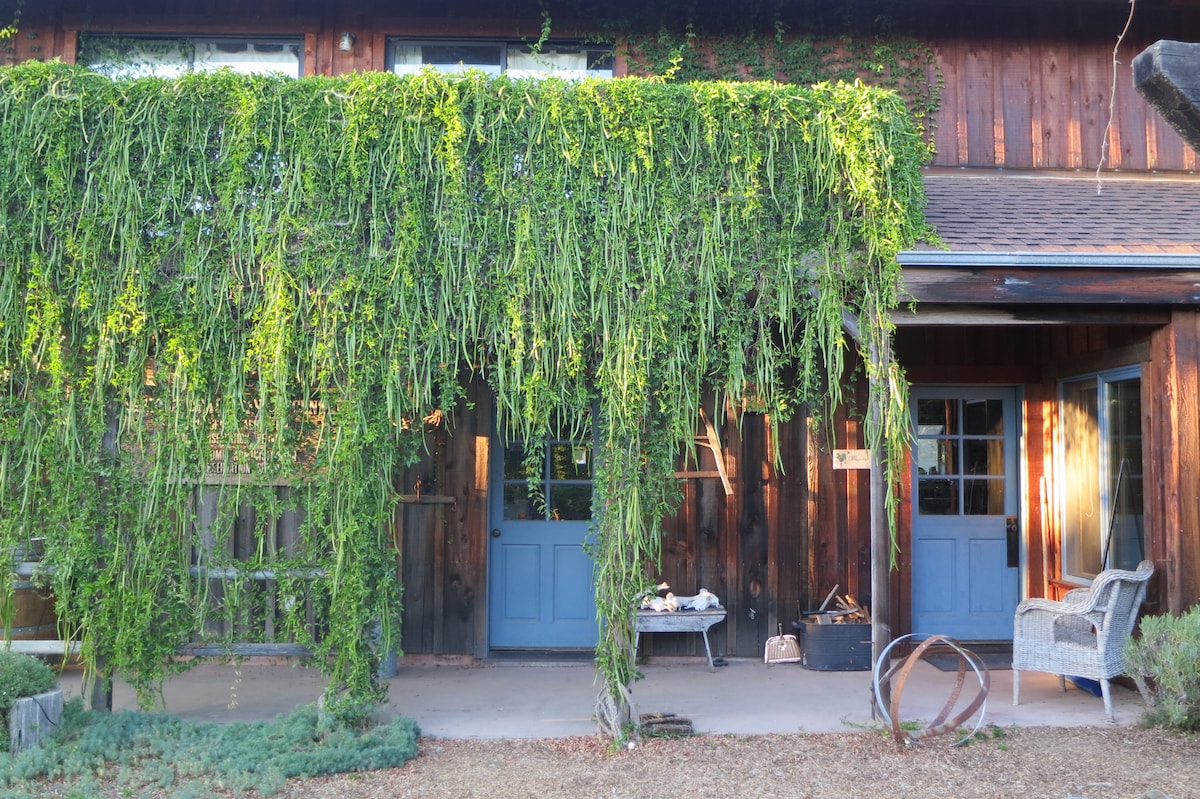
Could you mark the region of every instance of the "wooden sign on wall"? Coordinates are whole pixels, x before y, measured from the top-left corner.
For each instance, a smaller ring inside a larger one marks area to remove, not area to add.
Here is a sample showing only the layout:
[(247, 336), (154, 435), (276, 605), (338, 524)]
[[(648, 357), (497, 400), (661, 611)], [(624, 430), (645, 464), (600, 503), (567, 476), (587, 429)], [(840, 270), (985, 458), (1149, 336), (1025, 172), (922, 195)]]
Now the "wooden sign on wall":
[(833, 466), (834, 470), (871, 469), (871, 451), (867, 449), (835, 449), (833, 455)]

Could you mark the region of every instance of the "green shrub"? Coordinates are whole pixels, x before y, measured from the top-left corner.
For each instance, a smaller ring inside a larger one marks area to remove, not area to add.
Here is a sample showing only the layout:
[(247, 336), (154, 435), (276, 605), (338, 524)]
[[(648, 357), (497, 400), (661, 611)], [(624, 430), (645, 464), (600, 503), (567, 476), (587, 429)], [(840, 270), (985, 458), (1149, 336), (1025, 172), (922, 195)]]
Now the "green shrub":
[(418, 754), (419, 729), (412, 720), (400, 717), (367, 728), (348, 728), (309, 704), (273, 721), (222, 723), (188, 721), (169, 714), (137, 712), (100, 713), (84, 710), (78, 696), (65, 705), (63, 719), (55, 736), (38, 747), (10, 758), (0, 755), (0, 795), (9, 799), (31, 799), (45, 794), (39, 781), (51, 778), (70, 790), (67, 795), (89, 796), (97, 793), (99, 782), (117, 781), (129, 795), (210, 796), (220, 791), (238, 795), (272, 795), (284, 789), (287, 780), (400, 766)]
[(1144, 720), (1149, 724), (1188, 730), (1200, 729), (1200, 607), (1194, 607), (1182, 616), (1165, 615), (1143, 618), (1140, 623), (1140, 638), (1131, 641), (1126, 651), (1127, 672), (1134, 678), (1143, 697), (1150, 707)]
[(8, 752), (10, 744), (8, 719), (16, 699), (32, 696), (54, 689), (57, 684), (57, 679), (52, 668), (36, 658), (6, 650), (0, 650), (0, 752)]

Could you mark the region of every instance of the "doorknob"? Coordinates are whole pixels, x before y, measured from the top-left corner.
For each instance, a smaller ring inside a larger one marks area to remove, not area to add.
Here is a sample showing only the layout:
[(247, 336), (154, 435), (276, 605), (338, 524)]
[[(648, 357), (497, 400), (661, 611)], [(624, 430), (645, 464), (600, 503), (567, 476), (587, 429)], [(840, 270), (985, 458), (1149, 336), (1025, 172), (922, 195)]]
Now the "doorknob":
[(491, 536), (494, 538), (498, 538), (501, 536), (501, 532), (499, 528), (493, 528), (491, 531)]
[(1017, 517), (1010, 516), (1006, 518), (1006, 536), (1007, 566), (1010, 568), (1018, 568), (1020, 565), (1020, 550), (1019, 523)]

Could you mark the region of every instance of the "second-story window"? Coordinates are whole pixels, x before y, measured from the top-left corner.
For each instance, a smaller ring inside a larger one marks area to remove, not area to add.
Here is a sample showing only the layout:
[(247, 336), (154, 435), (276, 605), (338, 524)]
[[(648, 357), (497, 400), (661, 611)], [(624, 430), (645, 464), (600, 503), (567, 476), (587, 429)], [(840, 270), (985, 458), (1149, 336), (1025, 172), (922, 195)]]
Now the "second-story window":
[(251, 74), (277, 73), (292, 77), (303, 75), (303, 40), (297, 37), (177, 36), (127, 36), (90, 34), (80, 38), (78, 62), (111, 77), (140, 77), (144, 76), (177, 77), (189, 71), (229, 68), (236, 72)]
[(499, 41), (469, 40), (420, 40), (396, 39), (391, 41), (389, 49), (389, 68), (399, 74), (412, 74), (427, 68), (450, 72), (477, 70), (490, 74), (506, 73), (515, 77), (524, 77), (549, 75), (574, 79), (589, 77), (608, 78), (613, 76), (613, 49), (599, 45), (548, 43), (536, 48), (528, 44)]

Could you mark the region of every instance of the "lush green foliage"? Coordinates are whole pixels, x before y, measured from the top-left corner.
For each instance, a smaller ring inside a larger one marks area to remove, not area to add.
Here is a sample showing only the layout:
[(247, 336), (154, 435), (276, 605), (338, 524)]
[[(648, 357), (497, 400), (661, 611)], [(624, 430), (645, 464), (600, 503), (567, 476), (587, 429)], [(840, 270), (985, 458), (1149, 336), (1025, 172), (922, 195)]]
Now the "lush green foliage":
[(15, 701), (20, 698), (32, 696), (52, 690), (58, 683), (53, 670), (43, 662), (31, 657), (6, 650), (0, 650), (0, 752), (7, 752), (9, 748), (9, 714)]
[(267, 796), (279, 792), (288, 779), (401, 766), (417, 755), (419, 732), (412, 720), (400, 718), (367, 729), (347, 728), (322, 718), (314, 706), (305, 706), (272, 722), (243, 722), (228, 724), (189, 722), (167, 714), (124, 712), (113, 714), (84, 711), (78, 698), (67, 704), (59, 734), (16, 756), (0, 755), (0, 782), (6, 789), (5, 797), (38, 796), (40, 787), (29, 782), (50, 776), (68, 785), (68, 795), (89, 796), (99, 793), (95, 786), (119, 784), (132, 796), (147, 792), (157, 795), (206, 797), (219, 788), (240, 795), (253, 791)]
[[(191, 576), (189, 565), (276, 570), (289, 635), (307, 641), (303, 607), (315, 606), (333, 692), (354, 706), (380, 693), (373, 679), (376, 646), (392, 646), (401, 595), (387, 526), (397, 497), (392, 477), (422, 446), (423, 419), (442, 409), (453, 423), (467, 380), (485, 379), (494, 391), (503, 434), (528, 442), (564, 426), (580, 428), (598, 411), (595, 519), (601, 666), (613, 691), (632, 680), (630, 605), (659, 554), (659, 522), (677, 494), (673, 460), (693, 440), (702, 397), (785, 420), (799, 405), (839, 399), (847, 316), (861, 327), (861, 348), (887, 352), (899, 272), (893, 255), (925, 232), (919, 167), (926, 153), (919, 131), (895, 93), (848, 84), (600, 82), (376, 74), (290, 80), (217, 73), (120, 82), (62, 65), (30, 64), (0, 71), (0, 524), (0, 543), (9, 551), (33, 535), (45, 535), (47, 573), (66, 625), (91, 660), (100, 658), (149, 697), (177, 647), (203, 627), (208, 581)], [(222, 542), (237, 507), (247, 500), (303, 510), (302, 543), (280, 552), (260, 529), (257, 551), (233, 565)], [(234, 485), (225, 492), (216, 524), (196, 526), (195, 486), (235, 470), (250, 482), (291, 484), (289, 496)], [(886, 418), (867, 426), (872, 443), (886, 439), (892, 475), (905, 442), (904, 380), (893, 371)]]
[(1126, 649), (1125, 656), (1129, 674), (1133, 676), (1143, 696), (1150, 705), (1145, 718), (1147, 723), (1185, 730), (1200, 729), (1200, 607), (1194, 607), (1182, 616), (1162, 615), (1142, 618), (1139, 624), (1140, 636), (1130, 641)]
[(712, 80), (767, 80), (804, 85), (833, 80), (849, 82), (861, 79), (877, 86), (894, 90), (904, 98), (911, 112), (923, 124), (928, 124), (940, 100), (941, 81), (933, 51), (929, 46), (911, 37), (881, 33), (828, 37), (790, 32), (782, 21), (775, 21), (772, 35), (762, 35), (756, 32), (699, 34), (690, 25), (676, 32), (664, 26), (652, 35), (626, 37), (625, 52), (632, 70), (652, 75), (662, 75), (681, 81)]

